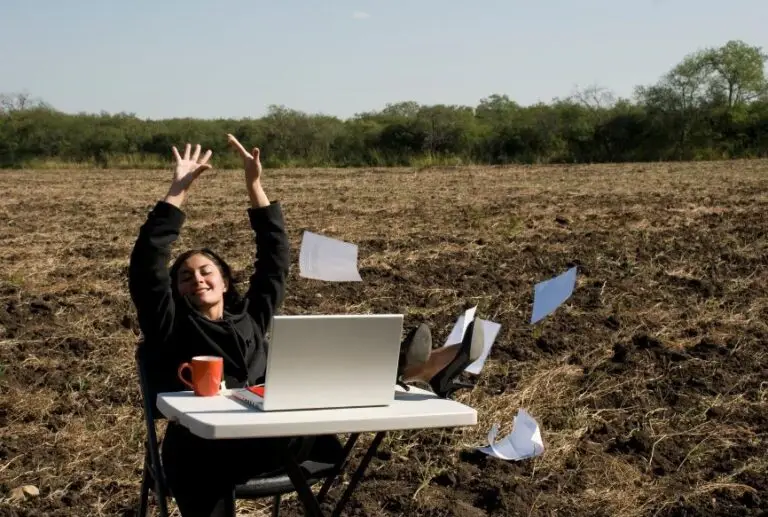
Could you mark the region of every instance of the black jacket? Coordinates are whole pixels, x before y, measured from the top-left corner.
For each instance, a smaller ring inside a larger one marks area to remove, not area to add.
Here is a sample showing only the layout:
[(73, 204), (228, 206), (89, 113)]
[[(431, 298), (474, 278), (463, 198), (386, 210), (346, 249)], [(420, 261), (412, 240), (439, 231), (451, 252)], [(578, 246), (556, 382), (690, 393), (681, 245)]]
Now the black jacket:
[(281, 206), (276, 201), (264, 208), (249, 208), (247, 212), (256, 240), (255, 270), (250, 277), (250, 285), (239, 307), (226, 309), (221, 321), (210, 320), (195, 310), (185, 298), (173, 299), (168, 266), (171, 245), (178, 237), (185, 215), (179, 208), (160, 200), (155, 206), (142, 226), (130, 257), (129, 276), (129, 290), (138, 315), (139, 325), (143, 335), (147, 368), (154, 391), (176, 391), (189, 389), (178, 380), (177, 372), (179, 365), (197, 355), (216, 355), (224, 358), (224, 377), (228, 388), (262, 383), (265, 375), (267, 347), (266, 334), (274, 315), (283, 301), (290, 260), (288, 239), (285, 230)]

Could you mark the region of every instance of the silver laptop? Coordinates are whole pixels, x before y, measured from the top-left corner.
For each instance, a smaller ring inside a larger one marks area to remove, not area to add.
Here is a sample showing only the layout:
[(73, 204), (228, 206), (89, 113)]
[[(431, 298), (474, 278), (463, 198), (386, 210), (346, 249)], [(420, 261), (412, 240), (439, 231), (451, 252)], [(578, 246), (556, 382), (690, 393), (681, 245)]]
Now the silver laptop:
[(296, 315), (276, 316), (272, 323), (263, 399), (258, 407), (266, 411), (377, 406), (388, 406), (394, 399), (400, 345), (404, 319), (402, 314), (376, 314), (372, 315)]

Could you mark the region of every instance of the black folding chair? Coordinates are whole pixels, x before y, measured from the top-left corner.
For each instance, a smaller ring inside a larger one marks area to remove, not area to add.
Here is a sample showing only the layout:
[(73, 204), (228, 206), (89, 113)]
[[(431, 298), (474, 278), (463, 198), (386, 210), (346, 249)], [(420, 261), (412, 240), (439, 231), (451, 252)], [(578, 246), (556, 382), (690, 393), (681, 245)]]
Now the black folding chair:
[[(147, 517), (150, 491), (154, 491), (161, 517), (168, 517), (167, 497), (173, 497), (167, 486), (161, 462), (159, 449), (160, 445), (157, 434), (155, 421), (166, 418), (158, 411), (155, 400), (157, 393), (153, 388), (146, 367), (144, 346), (141, 342), (136, 349), (136, 359), (147, 431), (147, 438), (145, 442), (145, 455), (138, 517)], [(272, 516), (278, 517), (281, 495), (298, 491), (287, 471), (279, 471), (251, 479), (246, 483), (235, 487), (233, 498), (250, 500), (273, 497)], [(300, 473), (291, 471), (292, 477), (300, 476), (304, 478), (307, 484), (299, 488), (302, 492), (307, 485), (312, 486), (325, 479), (326, 481), (318, 497), (319, 501), (326, 495), (334, 479), (341, 471), (343, 465), (357, 437), (353, 436), (345, 446), (341, 457), (335, 464), (315, 461), (305, 461), (300, 464)]]

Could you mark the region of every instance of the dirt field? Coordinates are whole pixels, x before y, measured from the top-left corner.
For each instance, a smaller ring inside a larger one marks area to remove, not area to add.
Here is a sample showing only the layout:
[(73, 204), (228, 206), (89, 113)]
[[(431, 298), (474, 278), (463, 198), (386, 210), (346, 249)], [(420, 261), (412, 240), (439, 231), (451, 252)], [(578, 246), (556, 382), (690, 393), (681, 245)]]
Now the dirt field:
[[(408, 324), (429, 321), (440, 344), (463, 308), (478, 304), (478, 314), (503, 326), (475, 391), (461, 391), (458, 399), (478, 409), (479, 425), (449, 432), (403, 432), (389, 437), (349, 506), (347, 515), (426, 516), (641, 516), (768, 515), (768, 161), (728, 163), (430, 170), (265, 171), (268, 195), (283, 202), (293, 246), (294, 262), (284, 313), (403, 312)], [(133, 354), (138, 332), (126, 285), (127, 260), (133, 241), (151, 206), (167, 191), (169, 172), (4, 172), (0, 174), (0, 515), (133, 515), (138, 501), (144, 433)], [(189, 218), (174, 252), (193, 245), (210, 245), (221, 251), (245, 277), (254, 251), (245, 212), (247, 200), (240, 171), (219, 171), (200, 180), (185, 207)], [(297, 262), (301, 233), (306, 229), (359, 244), (363, 283), (329, 284), (299, 279)], [(474, 453), (495, 421), (506, 435), (518, 408), (525, 408), (542, 424), (546, 453), (533, 461), (505, 462)], [(529, 324), (533, 285), (575, 265), (580, 269), (574, 297), (534, 329)], [(25, 484), (39, 487), (39, 495), (13, 500), (13, 490)], [(268, 515), (260, 503), (240, 504), (240, 515)], [(283, 515), (301, 515), (297, 501), (287, 500)]]

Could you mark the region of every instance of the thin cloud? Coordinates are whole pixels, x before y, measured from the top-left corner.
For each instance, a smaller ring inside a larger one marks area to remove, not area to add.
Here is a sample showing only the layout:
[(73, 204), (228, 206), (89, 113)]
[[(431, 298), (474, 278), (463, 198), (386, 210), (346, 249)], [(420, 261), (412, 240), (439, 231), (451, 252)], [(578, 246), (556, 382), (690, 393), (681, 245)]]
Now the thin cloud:
[(361, 11), (355, 11), (352, 16), (355, 19), (361, 20), (370, 18), (371, 16), (369, 13)]

